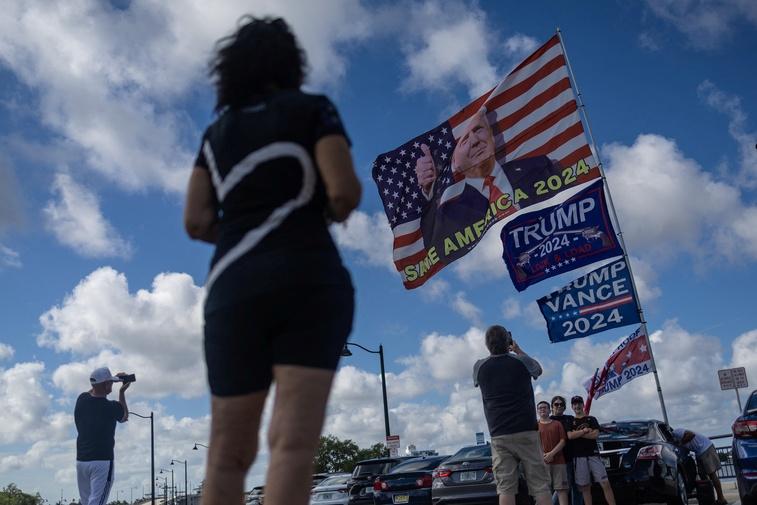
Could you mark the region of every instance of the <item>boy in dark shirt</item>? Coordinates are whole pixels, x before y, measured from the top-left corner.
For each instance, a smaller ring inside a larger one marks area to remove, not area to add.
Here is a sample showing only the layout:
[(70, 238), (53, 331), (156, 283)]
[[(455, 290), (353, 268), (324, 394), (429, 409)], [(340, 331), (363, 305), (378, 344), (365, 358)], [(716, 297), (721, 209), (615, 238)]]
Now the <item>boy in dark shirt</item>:
[(574, 396), (571, 401), (572, 408), (575, 414), (572, 429), (568, 433), (568, 437), (572, 442), (572, 451), (575, 481), (581, 491), (585, 504), (592, 504), (591, 484), (592, 476), (601, 486), (608, 505), (616, 505), (614, 494), (610, 485), (604, 465), (599, 456), (599, 450), (596, 440), (599, 434), (599, 422), (592, 416), (586, 415), (582, 397)]
[[(573, 472), (572, 449), (572, 441), (568, 439), (563, 450), (563, 454), (566, 461), (567, 475), (570, 486), (569, 492), (570, 498), (571, 505), (583, 505), (583, 499), (580, 491), (576, 485)], [(566, 399), (562, 396), (558, 395), (553, 397), (551, 401), (552, 411), (550, 418), (561, 423), (566, 433), (572, 430), (574, 417), (565, 413), (566, 407)], [(556, 492), (553, 498), (553, 505), (558, 505), (558, 496)]]

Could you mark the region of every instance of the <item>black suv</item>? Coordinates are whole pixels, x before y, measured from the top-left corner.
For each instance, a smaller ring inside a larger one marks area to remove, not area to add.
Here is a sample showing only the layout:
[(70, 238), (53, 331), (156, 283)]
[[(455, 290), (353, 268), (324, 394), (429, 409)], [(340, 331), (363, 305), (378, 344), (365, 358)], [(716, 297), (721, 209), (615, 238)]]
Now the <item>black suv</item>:
[(352, 478), (348, 484), (349, 488), (349, 505), (373, 505), (373, 485), (375, 478), (379, 475), (388, 473), (393, 467), (404, 461), (413, 458), (410, 456), (403, 457), (387, 457), (364, 460), (357, 463), (352, 473)]

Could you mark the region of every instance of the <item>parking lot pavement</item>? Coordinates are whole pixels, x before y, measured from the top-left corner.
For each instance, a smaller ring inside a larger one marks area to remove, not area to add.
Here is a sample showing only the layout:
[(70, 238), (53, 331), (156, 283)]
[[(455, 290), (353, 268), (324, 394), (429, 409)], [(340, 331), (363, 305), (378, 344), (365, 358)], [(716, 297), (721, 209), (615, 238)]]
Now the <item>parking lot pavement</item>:
[[(721, 482), (724, 494), (727, 501), (729, 505), (741, 505), (740, 499), (738, 493), (736, 486), (735, 480), (722, 480)], [(690, 498), (688, 502), (689, 505), (698, 505), (698, 501), (694, 498)], [(643, 505), (667, 505), (662, 503), (658, 504), (649, 503)]]

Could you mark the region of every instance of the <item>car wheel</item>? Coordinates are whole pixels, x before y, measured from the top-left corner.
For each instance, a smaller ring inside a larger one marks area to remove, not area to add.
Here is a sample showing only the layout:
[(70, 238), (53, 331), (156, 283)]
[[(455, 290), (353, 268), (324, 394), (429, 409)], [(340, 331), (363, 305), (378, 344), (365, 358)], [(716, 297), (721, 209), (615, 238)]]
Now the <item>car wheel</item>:
[(679, 468), (677, 472), (676, 483), (676, 495), (672, 497), (667, 500), (668, 505), (688, 505), (688, 496), (685, 482), (683, 478), (682, 473)]

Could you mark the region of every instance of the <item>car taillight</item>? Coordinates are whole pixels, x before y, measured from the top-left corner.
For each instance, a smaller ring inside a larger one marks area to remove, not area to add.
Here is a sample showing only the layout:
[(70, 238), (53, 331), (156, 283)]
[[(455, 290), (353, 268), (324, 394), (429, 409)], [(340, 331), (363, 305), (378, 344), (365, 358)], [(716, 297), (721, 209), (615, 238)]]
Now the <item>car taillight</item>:
[(738, 438), (757, 437), (757, 420), (736, 420), (733, 425), (732, 429), (734, 436)]
[(662, 445), (651, 445), (642, 447), (639, 451), (637, 455), (637, 460), (651, 460), (658, 459), (661, 455), (662, 449)]
[(373, 483), (373, 487), (374, 491), (380, 491), (388, 489), (388, 484), (380, 479), (377, 478)]
[(440, 468), (442, 469), (438, 469), (433, 472), (433, 478), (449, 478), (451, 475), (451, 470), (444, 468)]
[(491, 467), (486, 467), (484, 470), (485, 473), (493, 473), (493, 468)]
[(430, 488), (432, 485), (432, 476), (428, 474), (426, 474), (416, 480), (416, 485), (421, 488)]

